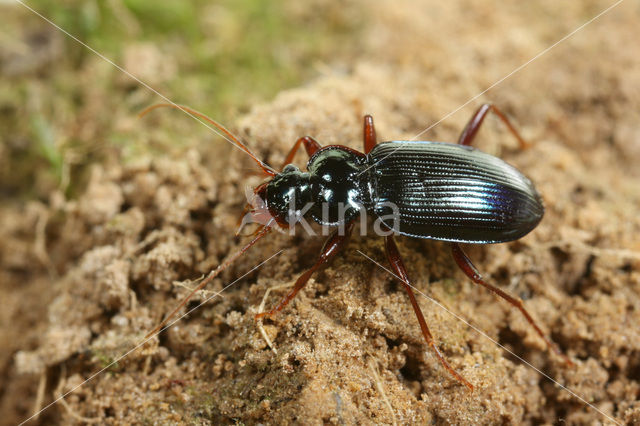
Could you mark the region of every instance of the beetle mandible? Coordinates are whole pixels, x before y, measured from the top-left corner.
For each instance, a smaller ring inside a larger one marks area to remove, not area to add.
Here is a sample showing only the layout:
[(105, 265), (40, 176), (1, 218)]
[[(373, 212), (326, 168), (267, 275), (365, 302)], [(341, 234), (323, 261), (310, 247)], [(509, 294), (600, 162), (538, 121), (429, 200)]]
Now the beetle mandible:
[[(373, 119), (369, 114), (364, 117), (364, 153), (342, 145), (322, 146), (310, 136), (299, 138), (286, 157), (282, 170), (277, 172), (265, 165), (223, 126), (195, 110), (182, 106), (159, 103), (142, 112), (165, 106), (177, 108), (207, 120), (253, 158), (269, 180), (254, 189), (255, 199), (248, 208), (254, 220), (262, 224), (252, 240), (210, 273), (150, 335), (160, 330), (189, 299), (236, 259), (274, 228), (288, 229), (297, 222), (291, 218), (308, 217), (322, 225), (339, 227), (328, 238), (314, 264), (296, 280), (292, 290), (271, 310), (257, 314), (256, 319), (274, 315), (285, 307), (305, 285), (316, 270), (330, 261), (346, 246), (359, 212), (363, 209), (377, 217), (389, 232), (384, 238), (387, 257), (395, 274), (406, 290), (426, 342), (444, 368), (471, 391), (474, 386), (451, 367), (438, 348), (425, 320), (410, 284), (410, 279), (395, 242), (394, 234), (450, 242), (454, 261), (474, 283), (486, 288), (518, 309), (547, 345), (568, 364), (573, 364), (543, 332), (523, 305), (521, 300), (486, 282), (461, 247), (460, 243), (482, 244), (507, 242), (521, 238), (535, 228), (544, 215), (543, 202), (532, 182), (515, 168), (498, 158), (470, 147), (487, 114), (493, 111), (524, 148), (527, 144), (503, 113), (492, 104), (482, 104), (466, 125), (456, 144), (425, 141), (396, 141), (377, 143)], [(305, 172), (291, 164), (296, 153), (303, 145), (310, 158)]]

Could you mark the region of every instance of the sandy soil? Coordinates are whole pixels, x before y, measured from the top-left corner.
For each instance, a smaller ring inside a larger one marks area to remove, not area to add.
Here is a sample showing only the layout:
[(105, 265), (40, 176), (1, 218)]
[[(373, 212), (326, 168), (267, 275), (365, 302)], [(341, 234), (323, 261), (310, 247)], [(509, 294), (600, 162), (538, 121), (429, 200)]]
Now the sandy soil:
[[(445, 243), (402, 238), (398, 243), (416, 287), (488, 335), (492, 341), (423, 296), (417, 297), (445, 356), (477, 389), (472, 393), (451, 378), (426, 348), (406, 294), (390, 275), (358, 253), (357, 249), (386, 266), (381, 239), (356, 236), (343, 255), (315, 276), (293, 303), (264, 327), (278, 353), (269, 348), (252, 319), (267, 289), (292, 283), (312, 263), (322, 244), (322, 237), (273, 235), (242, 257), (190, 304), (234, 284), (156, 339), (111, 365), (145, 336), (203, 274), (208, 272), (247, 240), (233, 236), (245, 188), (261, 181), (245, 174), (251, 163), (239, 152), (219, 141), (211, 154), (191, 151), (181, 158), (142, 159), (131, 164), (95, 168), (84, 194), (72, 201), (52, 195), (50, 203), (0, 209), (1, 346), (3, 423), (19, 422), (104, 367), (108, 368), (41, 415), (38, 422), (95, 423), (282, 424), (425, 423), (448, 424), (581, 424), (640, 423), (640, 191), (638, 187), (640, 150), (640, 46), (636, 41), (639, 10), (634, 2), (625, 2), (421, 136), (426, 140), (454, 141), (479, 102), (494, 102), (512, 118), (533, 147), (522, 152), (497, 120), (490, 119), (478, 137), (478, 146), (518, 167), (535, 182), (546, 203), (546, 216), (538, 228), (518, 243), (467, 247), (471, 257), (489, 280), (525, 300), (526, 307), (577, 366), (569, 369), (550, 353), (519, 313), (473, 284), (456, 268)], [(610, 5), (610, 1), (498, 3), (383, 1), (362, 9), (365, 25), (358, 56), (340, 73), (328, 67), (309, 85), (279, 94), (273, 101), (256, 106), (232, 126), (270, 164), (279, 165), (296, 137), (308, 134), (325, 144), (341, 143), (361, 150), (362, 114), (374, 114), (380, 140), (410, 139)], [(266, 300), (268, 307), (277, 302), (284, 290), (275, 288)], [(275, 253), (280, 254), (235, 283), (236, 279)], [(556, 386), (533, 366), (567, 388)]]

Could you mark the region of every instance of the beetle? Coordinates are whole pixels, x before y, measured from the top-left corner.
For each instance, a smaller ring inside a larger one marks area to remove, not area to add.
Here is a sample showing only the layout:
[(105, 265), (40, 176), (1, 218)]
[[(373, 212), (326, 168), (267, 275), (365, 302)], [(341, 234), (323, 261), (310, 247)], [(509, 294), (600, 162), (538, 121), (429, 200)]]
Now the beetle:
[[(474, 283), (486, 288), (518, 309), (550, 349), (564, 359), (567, 364), (573, 364), (543, 332), (523, 305), (522, 300), (485, 281), (459, 243), (480, 244), (502, 243), (519, 239), (534, 229), (543, 217), (544, 211), (543, 201), (532, 182), (518, 170), (501, 159), (478, 150), (471, 145), (487, 114), (492, 111), (506, 126), (523, 148), (528, 145), (504, 114), (492, 104), (482, 104), (466, 125), (456, 144), (426, 141), (394, 141), (378, 143), (373, 119), (369, 114), (364, 117), (364, 153), (342, 145), (322, 146), (310, 136), (300, 137), (286, 156), (282, 170), (278, 173), (261, 161), (243, 144), (221, 125), (197, 111), (179, 105), (157, 104), (144, 111), (164, 106), (178, 108), (208, 121), (252, 157), (269, 180), (254, 189), (254, 199), (247, 209), (253, 220), (262, 224), (251, 241), (209, 274), (150, 335), (156, 332), (200, 289), (272, 229), (291, 229), (301, 217), (309, 218), (322, 225), (337, 227), (328, 238), (314, 264), (296, 280), (292, 290), (271, 310), (256, 314), (255, 319), (274, 315), (285, 307), (306, 284), (314, 272), (332, 259), (346, 246), (358, 216), (363, 210), (374, 215), (389, 232), (384, 237), (387, 258), (396, 276), (406, 290), (425, 340), (441, 364), (456, 380), (472, 390), (474, 386), (452, 368), (438, 348), (416, 300), (406, 268), (397, 248), (394, 234), (450, 242), (453, 258), (460, 268)], [(303, 146), (310, 158), (305, 172), (291, 164), (296, 153)]]

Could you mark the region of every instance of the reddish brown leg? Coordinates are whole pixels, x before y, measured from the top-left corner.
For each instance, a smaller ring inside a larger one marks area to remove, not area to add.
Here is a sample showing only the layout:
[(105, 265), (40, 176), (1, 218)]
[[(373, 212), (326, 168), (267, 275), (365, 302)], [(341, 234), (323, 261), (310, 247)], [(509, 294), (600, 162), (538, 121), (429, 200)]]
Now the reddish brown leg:
[(370, 115), (365, 115), (364, 120), (364, 129), (363, 133), (364, 145), (364, 150), (365, 154), (369, 153), (375, 146), (377, 142), (376, 133), (372, 116)]
[(521, 299), (513, 297), (502, 290), (484, 281), (480, 273), (468, 257), (463, 251), (459, 244), (452, 242), (452, 251), (454, 259), (462, 271), (475, 283), (484, 287), (505, 300), (520, 311), (525, 317), (528, 322), (535, 330), (540, 337), (544, 340), (548, 347), (565, 361), (569, 365), (573, 365), (572, 361), (565, 355), (561, 351), (558, 347), (545, 336), (543, 332), (525, 308)]
[(478, 109), (466, 125), (458, 140), (458, 144), (465, 145), (471, 145), (485, 117), (490, 111), (496, 114), (500, 120), (504, 123), (520, 144), (521, 148), (527, 148), (528, 144), (516, 130), (504, 114), (496, 107), (491, 104), (483, 104)]
[(421, 328), (422, 332), (427, 344), (431, 347), (439, 361), (448, 372), (454, 376), (457, 380), (472, 391), (474, 386), (470, 383), (452, 368), (441, 353), (434, 341), (433, 337), (430, 332), (423, 315), (412, 290), (406, 270), (396, 245), (393, 235), (385, 236), (385, 244), (387, 256), (392, 267), (398, 277), (404, 286), (409, 296), (413, 308)]
[(311, 157), (315, 152), (321, 148), (321, 146), (316, 140), (309, 136), (305, 136), (298, 139), (286, 157), (284, 162), (283, 167), (292, 162), (295, 155), (301, 144), (303, 144), (309, 157)]
[(354, 226), (354, 221), (345, 226), (344, 236), (339, 234), (339, 229), (335, 231), (327, 240), (322, 248), (320, 256), (313, 266), (299, 277), (290, 293), (285, 296), (277, 306), (269, 311), (256, 314), (255, 319), (259, 319), (265, 316), (271, 317), (284, 308), (297, 294), (306, 284), (312, 275), (318, 268), (332, 259), (339, 252), (345, 247), (347, 243)]

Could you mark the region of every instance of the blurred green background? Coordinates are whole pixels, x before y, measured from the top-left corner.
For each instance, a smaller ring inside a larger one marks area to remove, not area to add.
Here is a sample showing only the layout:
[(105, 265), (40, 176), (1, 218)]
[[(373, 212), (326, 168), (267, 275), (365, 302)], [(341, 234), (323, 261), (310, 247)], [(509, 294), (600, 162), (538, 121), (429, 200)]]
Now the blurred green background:
[[(149, 0), (70, 0), (62, 1), (40, 0), (26, 4), (145, 82), (172, 101), (194, 107), (228, 125), (254, 103), (267, 100), (283, 89), (299, 85), (312, 78), (324, 67), (344, 64), (353, 48), (360, 24), (359, 14), (338, 2), (296, 2), (249, 0), (190, 1), (178, 0), (153, 1)], [(0, 196), (4, 200), (47, 199), (54, 191), (73, 198), (84, 185), (89, 164), (110, 161), (132, 161), (144, 155), (179, 155), (185, 148), (209, 142), (203, 135), (210, 131), (198, 123), (177, 113), (163, 115), (161, 120), (136, 120), (136, 113), (145, 107), (164, 100), (55, 28), (22, 5), (11, 1), (0, 3), (3, 23), (0, 30)]]

